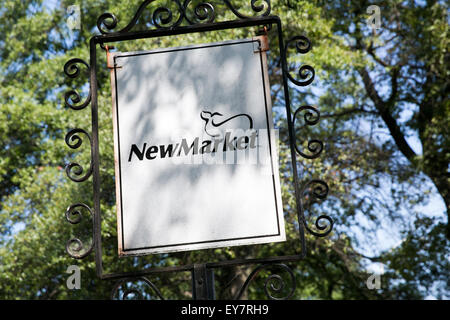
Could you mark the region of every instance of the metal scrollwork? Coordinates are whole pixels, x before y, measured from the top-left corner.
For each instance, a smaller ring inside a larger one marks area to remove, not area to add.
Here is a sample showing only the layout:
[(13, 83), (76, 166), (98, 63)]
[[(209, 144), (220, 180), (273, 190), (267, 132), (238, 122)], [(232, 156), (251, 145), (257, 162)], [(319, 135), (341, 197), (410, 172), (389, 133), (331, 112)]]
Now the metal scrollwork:
[[(87, 256), (93, 249), (94, 245), (93, 240), (89, 247), (85, 248), (82, 240), (78, 238), (71, 238), (66, 244), (66, 252), (72, 257), (76, 259), (81, 259)], [(85, 208), (90, 214), (92, 218), (93, 216), (92, 212), (90, 207), (83, 203), (77, 203), (72, 205), (67, 208), (65, 216), (67, 221), (72, 224), (79, 224), (82, 220), (82, 215), (79, 208)]]
[(183, 6), (184, 12), (184, 16), (186, 20), (190, 25), (194, 25), (200, 23), (213, 23), (216, 17), (215, 8), (211, 3), (206, 2), (202, 2), (196, 5), (193, 10), (193, 17), (189, 17), (189, 6), (193, 0), (185, 1)]
[(159, 289), (150, 281), (145, 277), (141, 277), (137, 278), (127, 278), (119, 280), (115, 285), (111, 293), (111, 299), (117, 298), (120, 300), (127, 300), (131, 298), (135, 300), (144, 300), (143, 288), (138, 288), (134, 287), (130, 288), (125, 288), (125, 284), (141, 281), (143, 282), (154, 291), (156, 295), (159, 299), (164, 300), (164, 298), (161, 293)]
[[(304, 65), (299, 68), (298, 74), (301, 80), (295, 79), (289, 72), (289, 70), (285, 70), (288, 79), (297, 86), (307, 86), (314, 80), (315, 74), (314, 68), (308, 65)], [(315, 125), (319, 122), (320, 116), (320, 111), (311, 106), (301, 106), (294, 112), (293, 119), (293, 125), (294, 129), (298, 114), (305, 111), (304, 118), (305, 124), (309, 126)], [(311, 50), (311, 42), (306, 36), (296, 36), (291, 38), (286, 42), (284, 55), (287, 55), (288, 49), (291, 44), (295, 43), (296, 51), (301, 54), (305, 54)], [(307, 159), (313, 159), (318, 157), (323, 150), (323, 142), (316, 139), (308, 141), (307, 150), (308, 148), (309, 153), (302, 152), (296, 143), (295, 148), (298, 154)], [(287, 57), (284, 57), (286, 64), (285, 63), (287, 69)]]
[[(310, 228), (303, 213), (304, 211), (302, 199), (297, 199), (300, 203), (299, 214), (299, 219), (303, 224), (308, 232), (318, 237), (323, 237), (328, 235), (333, 229), (333, 220), (328, 215), (320, 215), (314, 223), (315, 229)], [(328, 196), (329, 187), (324, 181), (315, 179), (305, 184), (300, 194), (303, 199), (309, 194), (311, 200), (324, 199)], [(296, 140), (295, 127), (296, 120), (301, 113), (304, 112), (303, 118), (306, 125), (311, 126), (316, 125), (320, 119), (320, 113), (318, 109), (312, 106), (306, 105), (298, 108), (294, 113), (292, 123), (294, 134), (294, 141)], [(307, 86), (313, 82), (315, 75), (314, 68), (308, 65), (304, 65), (299, 68), (298, 74), (301, 80), (297, 80), (290, 74), (288, 70), (285, 70), (288, 79), (297, 86)], [(303, 152), (296, 143), (294, 145), (296, 152), (301, 156), (307, 159), (314, 159), (320, 156), (323, 150), (324, 146), (323, 142), (317, 139), (308, 140), (307, 147), (308, 153)], [(286, 42), (285, 49), (285, 55), (287, 55), (288, 49), (291, 44), (295, 43), (296, 51), (301, 54), (305, 54), (311, 50), (311, 42), (306, 36), (296, 36), (291, 38)], [(285, 65), (287, 69), (287, 57), (283, 57), (286, 59)], [(308, 193), (311, 189), (313, 191)]]
[[(302, 191), (302, 197), (304, 198), (307, 194), (310, 195), (311, 200), (318, 199), (322, 200), (326, 198), (328, 194), (329, 188), (327, 184), (323, 180), (314, 179), (305, 184)], [(316, 220), (314, 224), (317, 231), (310, 228), (304, 216), (302, 216), (303, 223), (307, 231), (315, 236), (320, 237), (324, 237), (328, 235), (332, 231), (333, 227), (333, 219), (326, 215), (320, 215)], [(312, 192), (307, 193), (311, 190)]]
[[(173, 15), (172, 11), (168, 8), (159, 8), (154, 11), (154, 12), (152, 16), (152, 20), (154, 25), (158, 28), (170, 27), (172, 27), (168, 25), (173, 21)], [(175, 25), (178, 23), (177, 21)]]
[[(112, 31), (117, 25), (117, 18), (113, 14), (109, 13), (105, 13), (99, 16), (97, 23), (97, 27), (99, 31), (103, 34), (116, 33), (126, 33), (131, 31), (136, 25), (138, 20), (141, 16), (148, 5), (158, 0), (147, 0), (142, 2), (131, 21), (121, 30), (116, 32)], [(172, 10), (166, 7), (159, 7), (153, 12), (152, 17), (152, 21), (153, 25), (157, 28), (171, 27), (175, 27), (180, 25), (183, 19), (183, 8), (178, 0), (171, 0), (178, 6), (178, 10), (180, 13), (178, 20), (169, 26), (167, 24), (171, 23), (173, 19), (173, 15)], [(103, 29), (102, 26), (105, 26), (107, 30)]]
[[(313, 67), (309, 65), (302, 65), (298, 71), (298, 75), (301, 80), (295, 79), (289, 72), (289, 70), (286, 70), (287, 78), (293, 83), (298, 86), (306, 86), (312, 83), (315, 77), (315, 71)], [(291, 38), (286, 42), (285, 49), (286, 55), (289, 47), (291, 43), (295, 42), (295, 46), (298, 53), (304, 54), (310, 51), (311, 47), (311, 42), (307, 37), (303, 36), (296, 36)]]
[[(251, 0), (251, 8), (254, 12), (259, 13), (260, 13), (259, 16), (267, 16), (269, 15), (271, 11), (271, 7), (270, 0)], [(250, 17), (245, 15), (236, 10), (229, 0), (223, 0), (227, 6), (233, 13), (235, 16), (241, 19), (247, 19), (252, 17)], [(261, 5), (257, 5), (257, 3), (261, 3)]]
[(103, 34), (105, 34), (110, 33), (101, 27), (104, 26), (109, 30), (113, 30), (117, 25), (117, 19), (114, 14), (108, 13), (104, 13), (98, 17), (97, 22), (97, 27), (99, 31)]
[[(156, 29), (167, 28), (173, 28), (180, 27), (185, 20), (188, 25), (194, 25), (202, 23), (213, 23), (216, 18), (215, 5), (207, 1), (183, 0), (172, 0), (171, 3), (177, 8), (177, 12), (167, 7), (161, 6), (156, 8), (151, 15), (152, 17), (152, 24)], [(136, 26), (138, 20), (142, 15), (145, 9), (151, 4), (159, 0), (145, 0), (139, 7), (131, 21), (122, 29), (118, 31), (113, 31), (116, 27), (118, 21), (114, 14), (108, 13), (101, 14), (97, 21), (97, 27), (101, 34), (121, 34), (129, 32)], [(270, 0), (251, 0), (250, 3), (251, 10), (261, 16), (268, 16), (271, 11), (271, 7)], [(253, 17), (244, 14), (235, 8), (229, 0), (223, 0), (223, 2), (238, 19), (248, 19)], [(189, 8), (193, 2), (195, 2), (193, 10)], [(175, 14), (178, 17), (174, 19)]]
[[(79, 110), (83, 109), (90, 103), (91, 99), (91, 93), (89, 89), (88, 97), (80, 105), (81, 99), (80, 94), (75, 90), (70, 90), (65, 93), (64, 97), (65, 101), (65, 105), (70, 108), (74, 110)], [(90, 67), (84, 60), (77, 58), (73, 58), (66, 62), (64, 66), (64, 73), (70, 78), (75, 78), (79, 76), (80, 72), (80, 68), (77, 64), (82, 64), (86, 67), (89, 72)]]
[[(92, 173), (93, 168), (92, 167), (92, 162), (91, 160), (89, 168), (83, 176), (84, 169), (79, 163), (75, 162), (71, 162), (65, 166), (65, 170), (67, 175), (72, 181), (76, 182), (80, 182), (84, 181), (88, 179)], [(85, 130), (78, 128), (70, 130), (66, 135), (65, 141), (68, 146), (72, 149), (76, 149), (80, 147), (83, 141), (79, 134), (80, 133), (84, 133), (88, 138), (90, 143), (91, 151), (93, 149), (91, 138), (89, 134)]]
[(272, 274), (268, 276), (265, 280), (264, 285), (264, 291), (267, 297), (272, 300), (286, 300), (292, 297), (294, 293), (296, 286), (296, 282), (294, 273), (291, 268), (284, 264), (263, 264), (254, 269), (248, 277), (240, 290), (237, 294), (234, 299), (237, 300), (241, 298), (243, 294), (247, 289), (249, 285), (257, 276), (262, 270), (269, 268), (279, 268), (286, 272), (289, 276), (290, 281), (289, 286), (287, 291), (286, 289), (286, 280), (278, 274)]
[[(295, 111), (293, 119), (293, 125), (295, 129), (295, 124), (298, 114), (303, 111), (306, 111), (304, 115), (305, 124), (309, 126), (315, 125), (319, 122), (320, 114), (319, 110), (311, 106), (301, 106)], [(307, 149), (310, 153), (308, 154), (304, 152), (299, 148), (297, 144), (295, 144), (295, 148), (298, 153), (303, 157), (309, 159), (314, 159), (320, 156), (320, 155), (323, 150), (323, 142), (317, 139), (313, 139), (308, 141)]]

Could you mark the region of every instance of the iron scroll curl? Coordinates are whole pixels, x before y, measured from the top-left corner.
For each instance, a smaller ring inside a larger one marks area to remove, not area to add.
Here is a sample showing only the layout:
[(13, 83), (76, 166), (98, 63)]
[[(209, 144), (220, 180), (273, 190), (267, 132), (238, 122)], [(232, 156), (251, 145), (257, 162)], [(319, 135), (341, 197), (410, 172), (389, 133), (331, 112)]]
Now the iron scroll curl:
[(194, 16), (189, 17), (189, 6), (192, 2), (187, 0), (183, 6), (184, 10), (184, 17), (189, 24), (190, 25), (194, 25), (200, 23), (212, 23), (215, 21), (216, 17), (215, 7), (210, 3), (206, 2), (202, 2), (196, 5), (192, 11)]
[[(298, 74), (301, 80), (296, 79), (292, 76), (287, 68), (287, 54), (289, 46), (294, 42), (297, 53), (304, 54), (308, 53), (311, 49), (311, 42), (306, 36), (294, 36), (287, 41), (285, 45), (284, 55), (286, 69), (285, 72), (289, 81), (295, 85), (303, 87), (312, 83), (315, 77), (315, 72), (313, 67), (309, 65), (302, 65), (298, 70)], [(288, 118), (288, 121), (292, 121), (294, 140), (297, 140), (295, 133), (295, 124), (298, 116), (301, 112), (306, 111), (304, 115), (304, 121), (307, 126), (312, 126), (317, 124), (320, 119), (320, 113), (318, 109), (312, 106), (307, 105), (299, 107), (295, 111), (292, 120)], [(309, 153), (302, 152), (296, 142), (294, 146), (298, 154), (304, 158), (309, 159), (314, 159), (320, 156), (320, 155), (323, 150), (323, 142), (317, 139), (308, 141), (307, 148)]]
[[(307, 195), (307, 191), (312, 189), (311, 198), (322, 200), (328, 196), (329, 187), (325, 181), (317, 179), (312, 179), (303, 186), (298, 197), (299, 207), (298, 217), (307, 231), (311, 234), (317, 237), (323, 237), (329, 235), (333, 228), (334, 221), (329, 215), (321, 215), (317, 217), (314, 224), (315, 230), (309, 226), (308, 222), (304, 214), (305, 211), (303, 201)], [(284, 55), (286, 69), (285, 72), (289, 81), (295, 85), (303, 87), (312, 83), (315, 77), (315, 72), (313, 67), (309, 65), (302, 65), (298, 70), (299, 80), (293, 77), (287, 68), (287, 55), (288, 49), (294, 42), (297, 53), (302, 54), (308, 53), (311, 49), (311, 41), (306, 37), (301, 35), (292, 37), (286, 42), (285, 47)], [(297, 141), (297, 137), (295, 133), (295, 124), (300, 114), (304, 112), (303, 119), (306, 126), (313, 126), (318, 124), (320, 119), (320, 112), (316, 107), (305, 105), (295, 109), (292, 120), (288, 118), (288, 121), (292, 121), (293, 133), (295, 142)], [(322, 141), (317, 139), (312, 139), (307, 142), (307, 147), (308, 153), (302, 151), (298, 144), (294, 143), (295, 151), (302, 157), (306, 159), (314, 159), (319, 157), (324, 149), (324, 145)]]
[[(312, 106), (301, 106), (294, 112), (293, 121), (293, 125), (295, 129), (295, 124), (297, 119), (297, 115), (304, 111), (306, 111), (303, 118), (307, 126), (311, 126), (315, 125), (319, 122), (320, 118), (320, 113), (318, 109)], [(317, 139), (313, 139), (308, 141), (307, 146), (309, 153), (305, 153), (299, 148), (298, 144), (295, 144), (295, 148), (298, 154), (307, 159), (314, 159), (320, 156), (323, 150), (324, 145), (322, 141)]]
[[(76, 259), (82, 259), (89, 255), (94, 250), (94, 222), (92, 222), (92, 241), (88, 245), (78, 237), (71, 238), (67, 242), (65, 248), (69, 256)], [(65, 170), (67, 177), (74, 182), (81, 182), (85, 181), (92, 175), (93, 169), (91, 156), (89, 163), (89, 167), (86, 171), (78, 162), (70, 162), (66, 165)], [(89, 84), (89, 91), (84, 101), (82, 101), (81, 96), (76, 90), (72, 89), (65, 92), (64, 96), (65, 106), (76, 111), (82, 110), (88, 106), (91, 102), (91, 87)], [(81, 147), (83, 143), (83, 134), (89, 141), (90, 151), (92, 155), (93, 146), (92, 140), (90, 135), (86, 130), (79, 128), (75, 128), (66, 133), (65, 140), (68, 147), (75, 150)], [(82, 211), (87, 211), (93, 221), (94, 217), (93, 212), (89, 206), (83, 203), (76, 203), (69, 206), (65, 213), (65, 217), (68, 222), (73, 225), (79, 224), (83, 219)], [(65, 63), (64, 68), (64, 74), (69, 78), (74, 79), (80, 76), (82, 66), (87, 69), (87, 73), (91, 71), (89, 64), (82, 59), (78, 58), (72, 58)]]
[[(312, 83), (315, 77), (315, 71), (313, 67), (309, 65), (302, 65), (298, 70), (298, 75), (301, 80), (299, 80), (292, 76), (289, 70), (285, 70), (288, 78), (291, 82), (298, 86), (307, 86)], [(301, 54), (307, 54), (311, 49), (311, 42), (307, 37), (299, 35), (301, 36), (295, 36), (291, 38), (286, 42), (285, 49), (285, 53), (287, 54), (289, 47), (292, 43), (295, 43), (295, 47), (297, 52)]]
[(118, 280), (114, 286), (110, 296), (111, 300), (118, 298), (120, 300), (127, 300), (132, 297), (135, 300), (144, 300), (144, 294), (139, 289), (135, 287), (129, 288), (125, 288), (126, 284), (135, 283), (139, 281), (142, 282), (154, 292), (157, 297), (161, 300), (165, 300), (163, 296), (157, 286), (146, 277), (137, 277), (132, 278), (126, 278)]
[[(77, 91), (73, 89), (68, 91), (64, 94), (65, 105), (70, 108), (74, 110), (81, 110), (91, 103), (91, 91), (89, 87), (89, 92), (86, 99), (80, 104), (81, 100), (81, 96)], [(90, 65), (83, 60), (79, 58), (73, 58), (66, 62), (64, 66), (64, 71), (65, 75), (72, 79), (77, 78), (80, 74), (80, 67), (77, 65), (81, 64), (86, 67), (88, 72), (90, 71)]]
[[(66, 244), (66, 252), (73, 258), (78, 259), (82, 259), (91, 253), (94, 247), (94, 240), (86, 249), (83, 241), (80, 238), (76, 237), (68, 240)], [(80, 209), (87, 210), (90, 214), (91, 218), (93, 218), (93, 214), (91, 208), (87, 205), (83, 203), (77, 203), (68, 207), (65, 214), (66, 220), (73, 225), (78, 224), (82, 221), (82, 215)]]
[[(79, 163), (75, 162), (71, 162), (66, 165), (65, 170), (66, 174), (72, 181), (77, 182), (82, 182), (88, 179), (92, 174), (93, 170), (92, 163), (91, 159), (88, 170), (84, 174), (84, 169)], [(66, 144), (72, 149), (78, 149), (82, 145), (83, 141), (79, 134), (82, 133), (88, 138), (91, 150), (91, 152), (93, 147), (92, 140), (90, 136), (85, 130), (80, 128), (76, 128), (71, 130), (66, 134), (65, 139)]]
[[(173, 9), (166, 6), (159, 6), (150, 14), (151, 18), (151, 24), (156, 29), (169, 28), (173, 29), (182, 26), (184, 21), (188, 25), (194, 25), (202, 23), (214, 23), (216, 19), (215, 6), (217, 5), (207, 1), (183, 0), (171, 0), (170, 2), (176, 9), (175, 13)], [(97, 20), (97, 27), (101, 34), (124, 34), (132, 31), (148, 6), (160, 0), (146, 0), (140, 5), (131, 21), (125, 27), (118, 31), (113, 31), (117, 26), (118, 20), (114, 14), (110, 13), (105, 13), (99, 16)], [(270, 0), (250, 0), (250, 10), (258, 15), (253, 16), (249, 16), (240, 12), (229, 0), (222, 0), (223, 4), (239, 19), (249, 19), (259, 15), (261, 17), (270, 15), (271, 9)], [(191, 4), (195, 2), (192, 10)]]
[(234, 300), (239, 300), (248, 288), (251, 282), (253, 282), (259, 273), (265, 269), (272, 268), (276, 268), (280, 269), (288, 274), (290, 280), (289, 285), (287, 292), (284, 292), (287, 285), (286, 281), (277, 273), (273, 273), (266, 278), (264, 284), (264, 290), (266, 297), (272, 300), (287, 300), (292, 297), (295, 291), (296, 287), (296, 282), (294, 273), (291, 268), (284, 264), (279, 263), (277, 264), (264, 264), (260, 265), (253, 270), (247, 278), (243, 285), (234, 298)]
[[(330, 234), (333, 228), (334, 222), (330, 216), (323, 214), (316, 218), (314, 225), (317, 231), (313, 230), (309, 225), (304, 215), (302, 216), (302, 220), (305, 227), (308, 232), (313, 235), (317, 237), (324, 237)], [(325, 181), (318, 179), (313, 179), (305, 184), (302, 190), (302, 197), (304, 198), (309, 190), (310, 192), (308, 193), (313, 200), (317, 199), (322, 200), (326, 199), (328, 195), (329, 189), (328, 185)]]

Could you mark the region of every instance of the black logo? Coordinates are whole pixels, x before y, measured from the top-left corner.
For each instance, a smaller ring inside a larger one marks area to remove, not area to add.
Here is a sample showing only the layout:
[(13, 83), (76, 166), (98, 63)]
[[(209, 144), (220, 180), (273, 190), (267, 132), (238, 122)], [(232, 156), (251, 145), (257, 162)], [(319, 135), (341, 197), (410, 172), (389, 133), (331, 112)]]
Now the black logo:
[(147, 143), (144, 143), (141, 150), (136, 144), (132, 144), (127, 162), (131, 162), (134, 154), (140, 160), (146, 159), (151, 160), (157, 158), (170, 158), (174, 156), (191, 155), (210, 153), (214, 153), (220, 150), (224, 152), (249, 149), (253, 149), (257, 147), (256, 140), (258, 136), (256, 130), (253, 130), (253, 120), (250, 115), (242, 113), (226, 118), (220, 112), (201, 111), (200, 118), (205, 121), (204, 131), (213, 139), (208, 139), (201, 141), (199, 136), (188, 142), (187, 138), (182, 138), (180, 142), (164, 145), (155, 145), (147, 147)]
[(202, 111), (200, 114), (201, 119), (205, 120), (205, 125), (204, 129), (206, 133), (212, 137), (220, 137), (225, 135), (222, 133), (228, 130), (239, 129), (247, 130), (249, 129), (253, 129), (253, 119), (249, 115), (244, 113), (235, 115), (231, 117), (223, 119), (224, 118), (222, 114), (218, 112)]

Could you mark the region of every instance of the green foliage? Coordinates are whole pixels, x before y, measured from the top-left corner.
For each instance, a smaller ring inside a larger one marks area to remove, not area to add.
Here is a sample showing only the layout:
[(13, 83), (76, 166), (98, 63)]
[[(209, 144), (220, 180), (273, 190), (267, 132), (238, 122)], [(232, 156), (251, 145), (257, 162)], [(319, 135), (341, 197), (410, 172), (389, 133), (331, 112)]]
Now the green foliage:
[[(317, 138), (326, 142), (324, 153), (318, 160), (299, 159), (298, 166), (303, 183), (314, 177), (326, 180), (330, 187), (329, 199), (317, 204), (306, 200), (307, 220), (311, 226), (323, 212), (335, 220), (335, 230), (324, 239), (308, 235), (306, 259), (291, 265), (297, 277), (296, 299), (406, 299), (427, 297), (448, 298), (449, 243), (442, 211), (429, 216), (422, 209), (434, 195), (443, 198), (448, 214), (449, 188), (449, 62), (448, 9), (444, 2), (387, 1), (378, 3), (381, 9), (381, 29), (373, 31), (367, 22), (369, 1), (337, 1), (271, 0), (273, 14), (280, 16), (284, 27), (284, 39), (303, 34), (312, 40), (313, 50), (306, 55), (296, 55), (292, 47), (288, 53), (290, 71), (294, 76), (300, 64), (310, 64), (316, 69), (316, 81), (308, 88), (290, 88), (293, 107), (308, 104), (317, 105), (321, 113), (321, 123), (313, 128), (298, 127), (296, 131), (300, 146), (306, 149), (308, 139)], [(93, 254), (78, 262), (65, 253), (65, 244), (72, 236), (79, 236), (89, 246), (91, 217), (83, 210), (83, 224), (73, 226), (65, 220), (65, 209), (73, 203), (83, 202), (92, 207), (92, 178), (80, 184), (69, 181), (63, 167), (70, 161), (78, 162), (86, 169), (89, 165), (89, 142), (84, 136), (82, 147), (73, 152), (64, 142), (65, 133), (74, 128), (90, 129), (90, 109), (75, 111), (64, 107), (64, 92), (75, 87), (86, 99), (86, 76), (68, 80), (62, 69), (65, 62), (74, 56), (88, 61), (88, 41), (96, 30), (96, 17), (105, 12), (115, 13), (119, 18), (117, 30), (123, 28), (132, 17), (140, 1), (1, 0), (0, 15), (0, 153), (0, 299), (108, 299), (114, 283), (96, 278)], [(280, 88), (281, 74), (277, 44), (274, 39), (269, 62), (276, 127), (280, 129), (280, 171), (288, 241), (282, 244), (220, 249), (136, 258), (117, 258), (117, 251), (113, 147), (109, 76), (104, 51), (98, 49), (100, 142), (102, 194), (101, 199), (103, 256), (105, 272), (121, 272), (157, 266), (167, 266), (250, 257), (262, 257), (300, 253), (291, 160), (287, 140), (283, 92)], [(117, 43), (117, 51), (140, 50), (248, 37), (255, 35), (254, 28)], [(188, 272), (149, 277), (167, 299), (191, 298), (191, 276)], [(233, 298), (252, 269), (247, 267), (216, 269), (216, 286), (218, 298)], [(384, 263), (381, 289), (369, 290), (365, 283), (370, 274), (367, 268), (371, 262)], [(243, 297), (265, 299), (264, 280), (271, 272), (262, 271)], [(81, 267), (81, 290), (66, 289), (67, 267), (73, 263)], [(80, 4), (82, 19), (81, 30), (68, 30), (66, 7)], [(172, 1), (157, 0), (140, 19), (137, 29), (147, 29), (153, 10), (164, 3), (174, 9)], [(250, 0), (232, 0), (238, 9), (251, 15)], [(217, 17), (234, 18), (223, 6), (218, 5)], [(423, 151), (411, 147), (411, 141), (418, 141)], [(275, 38), (273, 29), (268, 35)]]

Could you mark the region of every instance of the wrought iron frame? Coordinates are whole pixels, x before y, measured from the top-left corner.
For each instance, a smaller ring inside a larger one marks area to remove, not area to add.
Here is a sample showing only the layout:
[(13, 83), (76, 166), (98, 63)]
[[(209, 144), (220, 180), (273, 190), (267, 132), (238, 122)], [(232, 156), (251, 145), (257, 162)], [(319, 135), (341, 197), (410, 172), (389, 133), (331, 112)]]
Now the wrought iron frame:
[[(295, 288), (295, 274), (285, 263), (301, 260), (306, 254), (305, 230), (315, 236), (320, 237), (328, 235), (333, 227), (333, 221), (328, 215), (322, 215), (316, 218), (314, 230), (309, 226), (304, 213), (303, 198), (307, 190), (312, 190), (311, 197), (324, 200), (328, 193), (328, 185), (322, 180), (313, 179), (300, 188), (297, 166), (297, 153), (302, 157), (308, 159), (318, 158), (323, 149), (323, 143), (317, 139), (309, 140), (307, 144), (307, 152), (301, 150), (296, 141), (295, 123), (298, 115), (303, 112), (306, 126), (312, 126), (318, 123), (320, 114), (317, 108), (308, 105), (299, 107), (292, 114), (288, 83), (298, 86), (308, 86), (315, 78), (314, 68), (308, 65), (302, 65), (298, 71), (299, 80), (292, 76), (288, 70), (287, 55), (288, 48), (293, 42), (298, 53), (304, 54), (310, 51), (312, 45), (306, 36), (296, 36), (289, 39), (284, 45), (281, 19), (277, 16), (271, 15), (271, 7), (270, 0), (249, 0), (251, 9), (257, 15), (253, 17), (246, 16), (233, 6), (229, 0), (222, 0), (223, 5), (232, 12), (237, 19), (232, 21), (216, 22), (215, 6), (209, 2), (186, 0), (171, 0), (178, 10), (179, 18), (174, 22), (172, 11), (166, 7), (159, 7), (152, 13), (152, 24), (154, 29), (142, 31), (132, 31), (145, 9), (156, 0), (145, 0), (139, 7), (130, 23), (118, 32), (111, 31), (117, 26), (117, 19), (113, 14), (105, 13), (98, 17), (97, 26), (101, 34), (93, 36), (90, 40), (90, 64), (79, 58), (70, 59), (64, 66), (64, 73), (71, 78), (77, 78), (80, 74), (80, 65), (84, 65), (89, 73), (89, 92), (84, 101), (76, 90), (70, 90), (65, 93), (65, 105), (74, 110), (81, 110), (91, 104), (92, 137), (85, 129), (77, 128), (69, 131), (64, 139), (71, 149), (77, 149), (83, 144), (82, 134), (88, 138), (91, 150), (91, 161), (87, 171), (77, 162), (70, 162), (65, 168), (67, 176), (74, 182), (85, 182), (89, 177), (93, 176), (93, 209), (83, 203), (75, 203), (66, 210), (66, 219), (72, 224), (78, 224), (81, 220), (81, 209), (87, 210), (93, 218), (93, 242), (87, 249), (79, 238), (70, 239), (66, 245), (66, 251), (72, 258), (81, 259), (95, 251), (96, 275), (101, 279), (118, 280), (112, 292), (112, 299), (122, 284), (128, 281), (141, 280), (151, 287), (159, 297), (163, 298), (156, 286), (146, 278), (147, 275), (160, 273), (188, 271), (192, 273), (193, 297), (199, 299), (214, 299), (213, 270), (217, 268), (251, 264), (259, 264), (249, 276), (235, 298), (239, 299), (259, 272), (269, 266), (275, 266), (288, 272), (292, 282), (292, 290), (283, 299), (291, 298)], [(102, 260), (99, 159), (97, 63), (97, 44), (105, 50), (105, 44), (123, 41), (230, 29), (262, 26), (270, 28), (276, 24), (281, 58), (282, 83), (284, 91), (289, 138), (289, 143), (295, 194), (299, 235), (301, 246), (301, 254), (296, 255), (248, 259), (240, 259), (179, 266), (153, 268), (130, 272), (104, 274)], [(284, 280), (276, 274), (268, 277), (265, 284), (266, 295), (271, 299), (280, 299), (269, 292), (268, 288), (279, 293), (284, 285)], [(136, 290), (125, 290), (122, 299), (132, 294), (142, 297)], [(190, 13), (189, 7), (193, 2), (197, 3)]]

